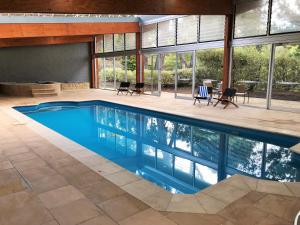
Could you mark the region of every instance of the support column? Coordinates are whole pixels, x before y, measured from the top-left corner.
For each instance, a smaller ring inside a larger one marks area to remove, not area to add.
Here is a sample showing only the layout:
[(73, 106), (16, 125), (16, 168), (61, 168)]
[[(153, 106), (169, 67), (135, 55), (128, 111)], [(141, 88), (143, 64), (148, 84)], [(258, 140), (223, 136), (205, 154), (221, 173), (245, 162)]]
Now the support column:
[(90, 50), (91, 66), (91, 73), (90, 88), (97, 88), (97, 81), (96, 83), (97, 77), (96, 66), (95, 49), (95, 38), (93, 42), (90, 42)]
[(232, 44), (233, 24), (233, 16), (231, 15), (226, 15), (225, 20), (224, 42), (224, 50), (223, 69), (223, 80), (222, 78), (223, 84), (223, 92), (225, 89), (226, 88), (230, 86), (229, 80), (230, 82), (230, 76), (231, 68), (230, 70), (231, 65), (231, 61), (232, 51), (231, 52)]
[(141, 53), (141, 33), (139, 32), (137, 33), (136, 34), (136, 82), (144, 82), (144, 57)]
[(270, 51), (269, 68), (268, 75), (267, 92), (267, 97), (266, 95), (267, 101), (267, 109), (270, 109), (271, 107), (272, 90), (273, 84), (274, 67), (275, 65), (275, 52), (276, 48), (275, 44), (272, 44), (271, 47)]

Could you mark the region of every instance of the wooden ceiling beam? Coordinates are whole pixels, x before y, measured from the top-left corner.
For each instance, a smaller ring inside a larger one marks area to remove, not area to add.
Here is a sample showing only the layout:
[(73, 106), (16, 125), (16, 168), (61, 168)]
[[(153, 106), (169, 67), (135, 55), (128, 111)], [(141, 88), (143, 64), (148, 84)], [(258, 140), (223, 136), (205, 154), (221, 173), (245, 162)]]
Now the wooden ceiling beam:
[(82, 36), (103, 34), (120, 33), (134, 33), (139, 32), (139, 24), (136, 22), (130, 22), (126, 23), (56, 23), (47, 23), (25, 24), (0, 24), (0, 38), (28, 38), (37, 37), (76, 36)]
[(110, 14), (155, 15), (221, 15), (232, 14), (232, 0), (49, 0), (45, 1), (37, 0), (5, 0), (0, 2), (0, 12), (3, 13), (74, 13), (78, 14), (82, 13), (97, 14)]
[(0, 39), (0, 48), (12, 47), (25, 46), (30, 46), (49, 45), (62, 44), (81, 43), (85, 43), (90, 42), (90, 44), (94, 40), (92, 36), (77, 36), (73, 37), (48, 37), (28, 38), (22, 38), (4, 39)]

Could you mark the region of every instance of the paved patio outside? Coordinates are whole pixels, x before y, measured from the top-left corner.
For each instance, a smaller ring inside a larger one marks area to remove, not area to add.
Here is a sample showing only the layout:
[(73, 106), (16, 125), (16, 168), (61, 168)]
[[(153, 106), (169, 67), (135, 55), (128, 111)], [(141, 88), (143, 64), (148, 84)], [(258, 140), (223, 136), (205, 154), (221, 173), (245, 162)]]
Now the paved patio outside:
[[(144, 202), (136, 198), (103, 174), (91, 169), (90, 165), (102, 165), (106, 163), (101, 158), (86, 154), (69, 149), (70, 152), (59, 148), (41, 136), (25, 124), (21, 123), (9, 114), (9, 106), (16, 105), (36, 104), (40, 102), (66, 100), (71, 100), (75, 101), (100, 99), (178, 114), (226, 123), (300, 136), (300, 115), (296, 113), (282, 112), (243, 107), (223, 110), (221, 106), (216, 108), (199, 105), (193, 106), (191, 101), (174, 99), (167, 96), (158, 97), (148, 96), (116, 96), (115, 92), (96, 90), (66, 91), (60, 96), (52, 98), (22, 98), (0, 97), (0, 202), (0, 224), (19, 225), (66, 225), (79, 224), (90, 225), (95, 224), (111, 225), (116, 224), (127, 225), (172, 225), (207, 225), (223, 224), (230, 225), (246, 225), (251, 224), (266, 225), (276, 224), (280, 225), (291, 224), (296, 214), (300, 209), (300, 192), (299, 183), (274, 185), (273, 182), (244, 181), (239, 177), (227, 181), (203, 191), (203, 196), (189, 201), (182, 195), (168, 200), (169, 205), (175, 202), (184, 207), (202, 207), (203, 212), (196, 213), (170, 212), (154, 209)], [(111, 177), (117, 177), (122, 171), (116, 168), (108, 167)], [(137, 182), (136, 177), (127, 177), (122, 185)], [(216, 212), (211, 212), (211, 208), (217, 208)], [(160, 199), (153, 199), (159, 203)], [(190, 204), (195, 200), (196, 204)]]

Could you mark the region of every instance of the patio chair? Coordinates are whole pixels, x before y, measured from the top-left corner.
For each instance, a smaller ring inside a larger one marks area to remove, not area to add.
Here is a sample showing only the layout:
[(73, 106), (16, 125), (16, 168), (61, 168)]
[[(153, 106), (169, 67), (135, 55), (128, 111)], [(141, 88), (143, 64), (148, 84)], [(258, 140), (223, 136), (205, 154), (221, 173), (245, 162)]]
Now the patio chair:
[(238, 108), (238, 105), (234, 103), (234, 98), (236, 93), (236, 89), (232, 88), (226, 88), (224, 92), (222, 94), (220, 98), (217, 98), (216, 97), (217, 101), (214, 106), (215, 107), (221, 102), (225, 104), (224, 109), (226, 109), (227, 108), (229, 104), (231, 104)]
[(197, 96), (194, 96), (194, 106), (197, 100), (200, 104), (200, 100), (203, 100), (204, 99), (208, 101), (207, 105), (209, 105), (209, 103), (212, 103), (212, 96), (213, 88), (211, 87), (203, 86), (199, 86)]
[(216, 88), (213, 88), (213, 94), (215, 94), (219, 97), (218, 98), (222, 95), (222, 82), (220, 82), (218, 83)]
[(122, 82), (121, 81), (120, 86), (117, 90), (117, 96), (121, 91), (122, 95), (124, 91), (126, 94), (126, 96), (129, 92), (130, 82)]
[(235, 95), (236, 97), (236, 103), (237, 101), (237, 97), (239, 96), (243, 97), (243, 104), (245, 104), (245, 99), (247, 95), (248, 99), (248, 104), (249, 102), (249, 92), (247, 90), (245, 85), (240, 84), (235, 86), (237, 91)]
[(131, 89), (130, 92), (131, 96), (134, 92), (137, 93), (139, 95), (144, 91), (142, 90), (144, 87), (144, 83), (136, 83), (134, 89)]

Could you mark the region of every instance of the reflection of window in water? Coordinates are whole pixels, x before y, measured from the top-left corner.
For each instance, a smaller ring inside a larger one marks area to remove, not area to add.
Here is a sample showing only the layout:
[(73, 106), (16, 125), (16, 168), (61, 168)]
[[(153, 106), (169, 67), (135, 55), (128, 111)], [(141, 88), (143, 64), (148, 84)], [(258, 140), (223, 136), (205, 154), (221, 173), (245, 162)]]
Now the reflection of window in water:
[(142, 147), (142, 161), (144, 165), (147, 165), (152, 167), (155, 168), (155, 148), (151, 146), (143, 144)]
[(106, 129), (98, 128), (98, 139), (99, 137), (98, 141), (105, 146), (109, 148), (109, 150), (114, 150), (116, 145), (116, 134), (112, 132), (107, 131)]
[(261, 176), (262, 157), (263, 147), (263, 143), (261, 142), (251, 140), (231, 135), (229, 135), (228, 154), (228, 166), (252, 175), (259, 177)]
[(144, 129), (144, 138), (151, 139), (153, 141), (157, 142), (158, 140), (158, 119), (156, 118), (145, 116), (144, 119), (144, 125), (143, 123)]
[(151, 146), (144, 144), (143, 145), (143, 154), (147, 156), (155, 157), (155, 148)]
[(170, 175), (172, 175), (173, 169), (173, 155), (169, 153), (158, 149), (157, 152), (157, 169)]
[(115, 127), (115, 110), (113, 109), (109, 109), (108, 107), (107, 114), (107, 125), (111, 127)]
[(174, 145), (174, 137), (173, 139), (174, 131), (174, 123), (170, 121), (164, 120), (161, 121), (161, 126), (159, 127), (160, 133), (159, 140), (161, 144), (168, 145), (169, 147), (173, 147)]
[(193, 173), (193, 165), (192, 161), (178, 157), (175, 157), (175, 169), (178, 171), (189, 174)]
[(116, 117), (115, 126), (116, 128), (123, 131), (127, 131), (127, 127), (126, 123), (127, 119), (126, 120), (127, 115), (126, 117), (126, 112), (122, 110), (116, 110), (115, 113), (115, 119)]
[(293, 163), (292, 155), (293, 153), (287, 148), (280, 147), (275, 145), (267, 144), (266, 157), (265, 177), (269, 179), (283, 181), (287, 182), (288, 181), (297, 181), (297, 174), (298, 172), (298, 177), (300, 177), (300, 170), (299, 165), (297, 169), (297, 165)]
[(209, 184), (216, 184), (218, 181), (218, 175), (217, 171), (213, 169), (203, 165), (196, 163), (195, 170), (195, 179), (198, 180), (203, 181)]
[(106, 107), (100, 106), (96, 106), (95, 112), (96, 114), (96, 119), (97, 123), (99, 123), (105, 125), (106, 123)]
[(192, 136), (193, 152), (194, 156), (208, 160), (217, 163), (219, 158), (219, 152), (220, 134), (212, 131), (210, 130), (204, 129), (197, 127), (192, 127)]
[(127, 155), (130, 156), (136, 156), (137, 150), (137, 144), (135, 140), (128, 138), (127, 139)]
[(126, 137), (120, 135), (116, 135), (116, 151), (124, 155), (126, 154)]
[(176, 129), (176, 136), (175, 147), (180, 149), (184, 151), (191, 152), (191, 126), (182, 124), (177, 124)]
[(127, 114), (128, 122), (128, 132), (132, 133), (133, 134), (137, 134), (137, 119), (138, 115), (134, 113), (129, 113)]

